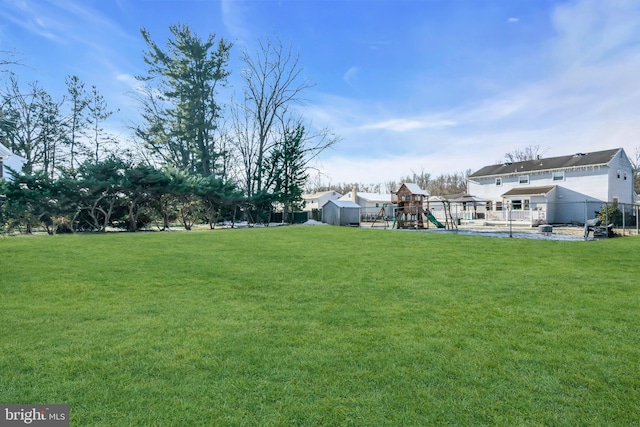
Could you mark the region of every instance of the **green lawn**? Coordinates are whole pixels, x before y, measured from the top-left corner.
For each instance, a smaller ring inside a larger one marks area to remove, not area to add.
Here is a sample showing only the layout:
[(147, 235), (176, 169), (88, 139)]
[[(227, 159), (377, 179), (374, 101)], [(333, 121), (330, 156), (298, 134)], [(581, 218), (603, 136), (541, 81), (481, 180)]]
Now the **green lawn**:
[(474, 426), (640, 426), (640, 238), (632, 237), (586, 242), (502, 239), (437, 233), (303, 226), (171, 233), (105, 234), (0, 238), (0, 403), (69, 403), (72, 426)]

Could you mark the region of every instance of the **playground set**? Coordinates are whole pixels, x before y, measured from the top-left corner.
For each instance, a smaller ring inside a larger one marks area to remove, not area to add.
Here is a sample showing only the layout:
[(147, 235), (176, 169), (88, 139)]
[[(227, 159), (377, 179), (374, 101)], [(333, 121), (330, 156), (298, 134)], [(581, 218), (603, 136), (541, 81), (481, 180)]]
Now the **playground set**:
[[(452, 216), (451, 211), (450, 202), (446, 200), (440, 201), (444, 204), (445, 220), (445, 225), (438, 221), (429, 209), (428, 193), (416, 184), (410, 183), (403, 183), (396, 193), (397, 199), (397, 205), (391, 228), (406, 229), (429, 229), (429, 222), (438, 228), (453, 230), (457, 230), (457, 223)], [(379, 220), (383, 220), (388, 224), (385, 207), (383, 207), (372, 225), (374, 225)]]

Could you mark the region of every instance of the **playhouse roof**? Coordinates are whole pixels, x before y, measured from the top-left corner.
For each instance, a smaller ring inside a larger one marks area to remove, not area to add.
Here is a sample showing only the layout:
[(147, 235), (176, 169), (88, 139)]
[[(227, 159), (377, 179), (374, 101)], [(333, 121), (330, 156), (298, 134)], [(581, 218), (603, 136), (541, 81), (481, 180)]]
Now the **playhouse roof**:
[(398, 193), (402, 187), (403, 185), (411, 194), (429, 196), (429, 193), (425, 190), (421, 189), (417, 184), (413, 183), (403, 183), (398, 190)]

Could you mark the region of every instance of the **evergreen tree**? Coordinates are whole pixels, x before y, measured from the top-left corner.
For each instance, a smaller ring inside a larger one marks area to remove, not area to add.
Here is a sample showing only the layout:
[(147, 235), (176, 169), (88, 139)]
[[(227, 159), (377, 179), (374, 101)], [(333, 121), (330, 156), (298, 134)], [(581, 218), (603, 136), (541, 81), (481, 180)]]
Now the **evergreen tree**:
[(270, 160), (271, 168), (271, 179), (272, 183), (271, 188), (276, 200), (282, 204), (285, 215), (288, 215), (302, 208), (303, 201), (302, 196), (305, 183), (308, 177), (304, 149), (304, 136), (305, 130), (303, 126), (299, 125), (294, 128), (285, 130), (282, 141), (276, 147), (271, 154)]
[(135, 129), (137, 136), (142, 139), (147, 149), (171, 166), (190, 172), (195, 172), (205, 176), (216, 173), (216, 159), (220, 154), (215, 136), (220, 111), (220, 107), (216, 99), (219, 86), (224, 84), (229, 74), (227, 66), (231, 44), (222, 39), (216, 41), (215, 35), (209, 35), (205, 41), (192, 32), (187, 25), (174, 25), (169, 28), (173, 38), (168, 41), (166, 51), (156, 44), (147, 30), (142, 28), (142, 35), (149, 48), (143, 59), (148, 66), (147, 76), (137, 77), (149, 85), (155, 82), (155, 88), (148, 88), (141, 100), (143, 117), (147, 123)]

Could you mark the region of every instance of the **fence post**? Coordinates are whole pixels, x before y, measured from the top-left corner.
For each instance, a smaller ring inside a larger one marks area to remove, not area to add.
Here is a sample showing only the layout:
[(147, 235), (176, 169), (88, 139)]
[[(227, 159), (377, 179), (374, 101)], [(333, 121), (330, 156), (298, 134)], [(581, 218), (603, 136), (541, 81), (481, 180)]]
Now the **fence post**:
[(622, 207), (622, 220), (623, 236), (627, 235), (626, 234), (626, 226), (625, 209), (625, 205), (623, 202)]
[(585, 226), (584, 233), (584, 237), (585, 241), (588, 240), (588, 200), (585, 200), (585, 210), (584, 208), (585, 215), (584, 228)]
[(605, 207), (605, 224), (604, 224), (606, 228), (606, 236), (608, 239), (609, 235), (609, 227), (608, 229), (609, 221), (609, 212), (608, 205), (609, 207), (609, 203), (607, 200)]

